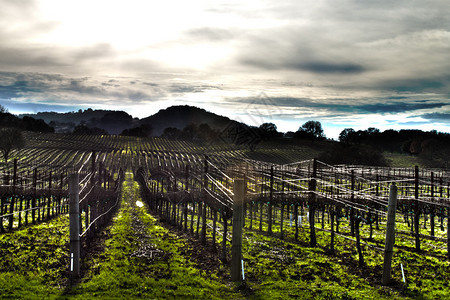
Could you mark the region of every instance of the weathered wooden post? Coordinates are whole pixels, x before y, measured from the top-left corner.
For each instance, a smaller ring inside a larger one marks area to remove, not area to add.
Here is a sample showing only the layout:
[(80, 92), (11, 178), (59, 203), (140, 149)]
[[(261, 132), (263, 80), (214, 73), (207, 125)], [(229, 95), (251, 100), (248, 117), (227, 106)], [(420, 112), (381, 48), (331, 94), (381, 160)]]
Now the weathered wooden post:
[(16, 194), (15, 196), (16, 191), (17, 177), (17, 159), (14, 159), (13, 179), (12, 191), (12, 195), (10, 199), (10, 209), (9, 224), (8, 226), (9, 230), (12, 230), (14, 221), (14, 210), (15, 200)]
[(420, 250), (420, 238), (419, 229), (420, 231), (419, 224), (420, 213), (419, 206), (419, 200), (418, 202), (419, 194), (419, 167), (415, 165), (415, 192), (414, 199), (415, 197), (414, 204), (414, 217), (415, 237), (415, 241), (416, 251), (419, 252)]
[[(204, 245), (206, 245), (206, 231), (207, 227), (206, 212), (207, 209), (206, 202), (203, 204), (202, 217), (202, 224), (201, 243)], [(208, 189), (208, 179), (207, 175), (209, 171), (208, 158), (208, 156), (205, 156), (204, 167), (204, 172), (203, 177), (204, 175), (203, 182), (203, 186), (205, 190)]]
[(397, 202), (397, 187), (394, 182), (390, 187), (390, 192), (388, 206), (387, 226), (386, 231), (386, 235), (384, 257), (383, 269), (382, 280), (382, 284), (387, 285), (391, 278), (391, 267), (393, 252), (393, 248), (395, 240), (395, 217)]
[(18, 159), (16, 159), (18, 158), (14, 159), (14, 163), (13, 176), (13, 183), (12, 192), (14, 195), (16, 191), (17, 179), (17, 173), (18, 163)]
[(334, 221), (336, 213), (334, 207), (333, 209), (329, 208), (329, 213), (331, 216), (331, 233), (330, 250), (333, 255), (334, 253), (334, 242), (335, 236), (334, 225)]
[(226, 247), (228, 228), (228, 217), (226, 213), (224, 212), (222, 212), (223, 227), (223, 231), (222, 248), (222, 254), (221, 254), (223, 263), (224, 261), (225, 263), (227, 259), (226, 252)]
[(3, 222), (4, 206), (4, 201), (5, 197), (0, 197), (0, 232), (4, 232)]
[[(183, 204), (184, 225), (184, 231), (187, 232), (188, 214), (188, 202), (186, 199)], [(189, 165), (186, 165), (185, 182), (185, 190), (188, 191), (189, 191)]]
[(79, 232), (80, 228), (79, 211), (79, 177), (78, 173), (74, 173), (69, 175), (69, 202), (70, 232), (70, 254), (71, 258), (70, 269), (71, 278), (72, 282), (77, 280), (80, 276), (80, 239)]
[(363, 266), (364, 264), (364, 259), (362, 251), (361, 243), (360, 238), (360, 225), (362, 221), (361, 217), (358, 212), (358, 214), (355, 218), (354, 223), (355, 221), (355, 231), (356, 243), (359, 261), (359, 266)]
[[(434, 237), (435, 235), (435, 209), (434, 205), (431, 204), (430, 207), (430, 218), (431, 236)], [(431, 187), (430, 185), (431, 191), (431, 202), (434, 202), (434, 193), (435, 189), (434, 180), (434, 172), (431, 172)]]
[(34, 194), (32, 200), (32, 223), (35, 224), (36, 220), (36, 212), (35, 210), (36, 206), (37, 188), (37, 170), (38, 169), (34, 168), (33, 173), (33, 190)]
[(313, 170), (312, 177), (310, 183), (309, 189), (310, 193), (309, 198), (309, 212), (310, 234), (310, 243), (311, 247), (315, 247), (317, 242), (316, 240), (315, 227), (315, 219), (316, 204), (317, 206), (316, 199), (316, 193), (315, 195), (317, 182), (316, 183), (317, 171), (317, 161), (314, 157), (313, 164)]
[(233, 214), (232, 242), (232, 250), (231, 273), (231, 280), (235, 282), (242, 280), (241, 273), (242, 247), (243, 216), (243, 207), (245, 194), (244, 179), (235, 179), (234, 184)]
[(273, 206), (272, 201), (273, 203), (273, 194), (274, 176), (274, 170), (273, 166), (271, 166), (270, 173), (270, 180), (269, 185), (270, 183), (269, 189), (270, 187), (269, 194), (268, 213), (268, 233), (272, 233), (272, 220)]
[(52, 192), (52, 171), (50, 171), (49, 174), (49, 190), (47, 202), (47, 219), (51, 218), (50, 217), (51, 206)]
[[(355, 211), (353, 207), (353, 205), (350, 209), (350, 223), (351, 235), (354, 236), (355, 232), (355, 215), (354, 217)], [(351, 171), (351, 201), (352, 205), (355, 201), (355, 197), (354, 193), (355, 189), (355, 176), (353, 168)]]

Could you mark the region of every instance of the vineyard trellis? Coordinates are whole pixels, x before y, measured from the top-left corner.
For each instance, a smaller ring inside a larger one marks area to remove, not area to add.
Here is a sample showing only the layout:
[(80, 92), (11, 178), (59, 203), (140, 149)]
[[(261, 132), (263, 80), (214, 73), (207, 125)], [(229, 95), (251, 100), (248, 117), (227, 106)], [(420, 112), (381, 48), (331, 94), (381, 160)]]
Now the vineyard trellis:
[[(450, 214), (450, 177), (448, 172), (441, 170), (434, 170), (398, 168), (382, 168), (354, 166), (331, 166), (314, 159), (287, 165), (277, 165), (248, 160), (237, 160), (224, 162), (220, 157), (206, 157), (202, 162), (187, 160), (176, 167), (166, 156), (158, 157), (158, 164), (145, 169), (141, 166), (138, 171), (138, 177), (149, 206), (163, 218), (183, 229), (196, 234), (205, 243), (207, 224), (212, 222), (211, 230), (212, 242), (216, 243), (217, 221), (217, 213), (221, 218), (221, 227), (223, 231), (221, 258), (226, 259), (226, 247), (229, 221), (233, 213), (233, 178), (245, 178), (246, 196), (244, 210), (246, 226), (250, 230), (259, 223), (259, 230), (278, 235), (283, 239), (286, 235), (286, 221), (295, 228), (293, 236), (297, 241), (300, 227), (309, 231), (310, 245), (317, 246), (316, 231), (329, 232), (331, 241), (329, 247), (334, 252), (334, 241), (336, 235), (353, 240), (356, 245), (360, 263), (364, 263), (362, 245), (383, 251), (381, 246), (371, 242), (375, 230), (385, 232), (385, 226), (381, 224), (386, 220), (390, 185), (395, 183), (399, 192), (397, 208), (399, 212), (396, 222), (405, 224), (412, 230), (397, 229), (398, 239), (414, 240), (415, 251), (421, 251), (420, 240), (432, 240), (436, 242), (447, 242), (447, 252), (450, 256), (449, 218)], [(364, 225), (370, 226), (370, 234), (365, 243), (361, 241), (360, 227)], [(440, 223), (441, 234), (437, 235), (436, 217)], [(347, 222), (349, 232), (344, 232), (341, 223)], [(426, 223), (429, 222), (431, 231), (426, 231)], [(324, 228), (326, 218), (330, 229)], [(447, 230), (443, 227), (447, 219)], [(195, 220), (198, 226), (193, 226)]]
[[(243, 210), (245, 229), (264, 232), (283, 239), (298, 240), (301, 231), (308, 232), (310, 246), (318, 246), (316, 234), (330, 234), (329, 245), (319, 245), (333, 252), (337, 237), (353, 240), (356, 246), (360, 263), (364, 262), (362, 247), (383, 251), (382, 245), (373, 239), (378, 232), (384, 235), (390, 186), (395, 182), (398, 192), (396, 223), (401, 225), (396, 228), (396, 241), (403, 242), (419, 252), (424, 243), (433, 242), (436, 249), (446, 250), (450, 260), (450, 176), (449, 171), (413, 168), (394, 168), (342, 165), (332, 166), (313, 159), (287, 164), (268, 163), (249, 159), (242, 150), (233, 148), (228, 154), (224, 145), (210, 148), (183, 141), (171, 141), (159, 138), (143, 139), (116, 136), (102, 137), (54, 135), (48, 134), (36, 136), (30, 134), (27, 148), (13, 152), (14, 164), (0, 164), (0, 197), (0, 230), (5, 231), (44, 220), (68, 211), (68, 176), (75, 171), (79, 176), (79, 233), (83, 247), (88, 247), (91, 239), (108, 221), (117, 206), (123, 171), (132, 169), (141, 187), (142, 197), (160, 218), (197, 237), (205, 245), (208, 241), (220, 248), (220, 258), (228, 261), (231, 238), (229, 227), (233, 216), (234, 180), (239, 177), (245, 181), (245, 198)], [(362, 226), (369, 226), (367, 237), (363, 237)]]

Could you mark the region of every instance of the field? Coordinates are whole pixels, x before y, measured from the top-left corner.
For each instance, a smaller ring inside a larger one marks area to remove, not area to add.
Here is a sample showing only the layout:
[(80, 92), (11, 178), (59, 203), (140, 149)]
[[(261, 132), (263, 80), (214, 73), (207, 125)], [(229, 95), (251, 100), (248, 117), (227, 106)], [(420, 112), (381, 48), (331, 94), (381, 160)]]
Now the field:
[[(329, 166), (313, 159), (319, 153), (320, 145), (309, 146), (267, 145), (254, 151), (224, 144), (206, 145), (155, 138), (147, 139), (112, 136), (78, 136), (28, 133), (27, 147), (14, 153), (11, 161), (2, 167), (0, 291), (2, 298), (124, 298), (275, 299), (288, 298), (311, 299), (345, 299), (404, 298), (445, 299), (449, 293), (448, 226), (449, 174), (445, 170), (410, 169), (411, 159), (405, 167), (396, 156), (393, 169), (355, 166)], [(243, 278), (237, 281), (231, 280), (233, 199), (235, 194), (233, 183), (235, 178), (244, 178), (246, 191), (242, 243)], [(79, 173), (80, 200), (79, 205), (81, 252), (81, 278), (72, 278), (69, 229), (69, 174)], [(390, 283), (381, 285), (389, 188), (394, 181), (398, 189), (396, 235)]]

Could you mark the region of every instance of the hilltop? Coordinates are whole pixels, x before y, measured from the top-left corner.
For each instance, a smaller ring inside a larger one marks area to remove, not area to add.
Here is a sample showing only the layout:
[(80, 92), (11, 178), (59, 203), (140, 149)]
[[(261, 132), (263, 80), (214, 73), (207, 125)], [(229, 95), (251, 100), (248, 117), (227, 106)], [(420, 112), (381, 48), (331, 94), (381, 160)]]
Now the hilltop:
[(153, 129), (153, 136), (160, 136), (163, 132), (165, 128), (172, 127), (180, 130), (191, 124), (199, 125), (202, 124), (207, 124), (214, 129), (221, 129), (233, 121), (229, 118), (212, 113), (200, 108), (186, 105), (182, 106), (172, 106), (161, 110), (157, 113), (151, 116), (144, 118), (139, 121), (139, 125), (151, 125)]
[(41, 119), (51, 126), (55, 128), (55, 132), (65, 133), (72, 132), (77, 125), (84, 125), (90, 128), (96, 127), (105, 130), (110, 134), (121, 134), (124, 130), (145, 125), (151, 126), (153, 136), (159, 136), (163, 133), (164, 129), (169, 127), (176, 128), (180, 130), (191, 124), (198, 125), (203, 124), (207, 124), (214, 129), (219, 129), (224, 127), (229, 123), (233, 121), (229, 118), (212, 113), (200, 108), (186, 105), (182, 106), (172, 106), (161, 110), (155, 114), (141, 119), (135, 118), (123, 111), (85, 109), (74, 112), (61, 113), (55, 112), (39, 112), (35, 114), (23, 114), (19, 115), (20, 118), (27, 117), (31, 117), (35, 119)]

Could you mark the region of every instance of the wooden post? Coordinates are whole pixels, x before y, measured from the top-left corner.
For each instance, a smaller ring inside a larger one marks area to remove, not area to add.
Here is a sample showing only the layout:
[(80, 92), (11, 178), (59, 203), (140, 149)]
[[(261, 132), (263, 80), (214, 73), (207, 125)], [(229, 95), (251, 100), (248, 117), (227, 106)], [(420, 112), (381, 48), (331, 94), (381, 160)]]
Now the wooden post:
[[(434, 205), (431, 204), (430, 207), (430, 218), (431, 236), (434, 237), (435, 235), (435, 209)], [(434, 192), (435, 188), (434, 183), (434, 172), (431, 172), (431, 199), (432, 197), (431, 202), (434, 202)]]
[[(350, 210), (350, 223), (351, 235), (354, 236), (355, 230), (355, 221), (354, 210), (353, 205)], [(351, 170), (351, 200), (352, 206), (355, 201), (354, 200), (355, 181), (355, 177), (354, 170)]]
[(71, 261), (70, 266), (71, 278), (72, 282), (78, 280), (80, 276), (80, 239), (79, 232), (80, 228), (79, 211), (79, 178), (78, 173), (74, 173), (69, 175), (69, 200), (70, 208), (69, 206), (70, 228), (70, 253)]
[(21, 227), (22, 217), (23, 203), (23, 199), (24, 199), (22, 195), (19, 200), (20, 200), (19, 209), (18, 225), (19, 229)]
[(259, 216), (259, 231), (262, 232), (262, 227), (263, 211), (263, 201), (260, 201), (260, 206), (259, 211), (260, 215)]
[(273, 207), (272, 203), (273, 199), (273, 194), (274, 176), (274, 170), (273, 166), (271, 166), (270, 173), (270, 184), (268, 209), (268, 233), (272, 233), (272, 217)]
[(10, 198), (10, 209), (9, 222), (8, 229), (11, 230), (12, 230), (13, 226), (14, 216), (13, 218), (14, 206), (15, 195), (13, 194)]
[(197, 218), (196, 227), (196, 235), (195, 233), (197, 240), (199, 237), (200, 221), (202, 214), (202, 204), (204, 203), (200, 202), (199, 201), (198, 206)]
[(15, 160), (14, 158), (14, 162), (13, 179), (13, 185), (12, 192), (14, 195), (16, 191), (17, 179), (17, 166), (18, 162), (17, 157)]
[(390, 187), (390, 191), (388, 207), (388, 211), (386, 233), (385, 246), (383, 267), (382, 282), (383, 285), (387, 285), (391, 278), (391, 267), (393, 252), (393, 248), (395, 240), (395, 217), (397, 202), (397, 187), (394, 182)]
[(242, 280), (241, 271), (242, 249), (242, 240), (243, 218), (243, 206), (245, 194), (244, 179), (235, 179), (234, 184), (233, 218), (232, 239), (232, 251), (231, 274), (231, 280), (235, 282)]
[(49, 174), (49, 190), (47, 206), (47, 219), (51, 218), (50, 217), (51, 203), (52, 193), (51, 188), (52, 190), (52, 171), (50, 171)]
[(10, 209), (9, 224), (8, 226), (9, 230), (12, 230), (13, 226), (14, 216), (13, 211), (14, 213), (15, 198), (16, 196), (15, 195), (17, 176), (17, 159), (14, 159), (13, 181), (12, 190), (12, 194), (10, 200)]
[(420, 250), (420, 240), (419, 229), (420, 231), (419, 224), (420, 213), (419, 206), (419, 200), (418, 202), (419, 194), (419, 167), (415, 165), (415, 190), (414, 211), (414, 217), (415, 237), (415, 241), (416, 251), (419, 252)]
[(335, 236), (334, 225), (335, 213), (334, 209), (329, 208), (329, 213), (331, 216), (331, 233), (330, 250), (333, 255), (334, 253), (334, 240)]
[(356, 243), (359, 261), (359, 266), (363, 266), (364, 264), (364, 259), (363, 255), (362, 250), (360, 239), (360, 224), (362, 220), (358, 212), (358, 216), (355, 219), (355, 231)]
[[(186, 200), (185, 199), (183, 204), (184, 218), (184, 231), (187, 232), (188, 214), (188, 201)], [(189, 189), (189, 165), (186, 165), (185, 184), (185, 190), (188, 191)]]
[[(204, 245), (206, 245), (206, 228), (207, 230), (206, 209), (207, 211), (206, 201), (203, 205), (202, 216), (202, 224), (201, 243)], [(208, 179), (207, 175), (209, 171), (208, 164), (208, 156), (205, 156), (204, 167), (204, 173), (203, 184), (203, 188), (206, 189), (208, 188)]]
[(309, 211), (310, 235), (310, 243), (311, 247), (315, 247), (317, 242), (316, 240), (315, 227), (315, 222), (316, 198), (316, 193), (315, 195), (316, 188), (317, 166), (317, 161), (315, 158), (313, 161), (313, 171), (309, 189), (311, 193), (310, 192)]
[(0, 232), (4, 232), (3, 222), (4, 206), (4, 201), (5, 197), (0, 197)]
[(298, 239), (299, 230), (298, 225), (298, 199), (294, 200), (296, 201), (294, 205), (294, 214), (295, 230), (295, 241), (299, 240)]
[(213, 210), (213, 234), (212, 232), (213, 246), (215, 250), (216, 247), (216, 237), (217, 221), (217, 211), (215, 210)]
[(32, 201), (32, 223), (35, 224), (36, 213), (35, 210), (36, 206), (37, 188), (37, 170), (35, 167), (33, 174), (33, 185), (34, 195)]
[(447, 257), (449, 261), (450, 259), (450, 207), (447, 207)]
[(222, 261), (225, 262), (226, 262), (227, 258), (226, 253), (227, 232), (228, 232), (228, 217), (225, 212), (222, 212), (223, 226), (223, 230), (222, 249)]
[(202, 217), (202, 226), (201, 243), (204, 245), (206, 245), (206, 238), (207, 220), (207, 206), (205, 202), (203, 206)]

